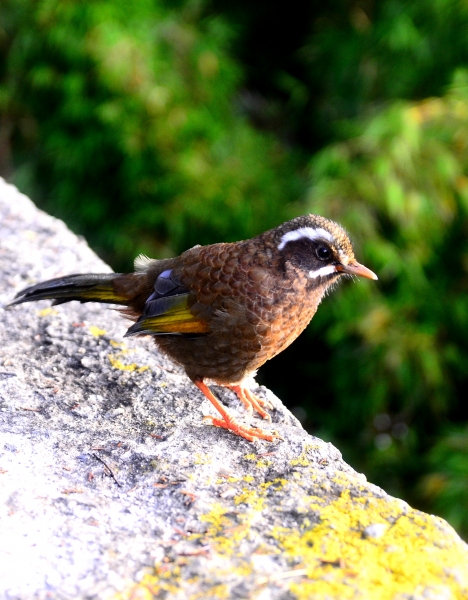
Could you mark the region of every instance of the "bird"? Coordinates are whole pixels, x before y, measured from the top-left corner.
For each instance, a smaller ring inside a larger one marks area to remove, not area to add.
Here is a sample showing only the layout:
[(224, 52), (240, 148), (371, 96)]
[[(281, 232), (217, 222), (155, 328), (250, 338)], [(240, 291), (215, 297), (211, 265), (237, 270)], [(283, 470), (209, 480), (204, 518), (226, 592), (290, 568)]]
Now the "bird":
[(176, 257), (158, 260), (141, 255), (135, 259), (134, 273), (76, 274), (56, 278), (24, 288), (9, 305), (51, 298), (54, 306), (70, 301), (107, 303), (120, 306), (122, 314), (133, 321), (124, 336), (151, 336), (159, 348), (171, 359), (183, 367), (188, 377), (214, 406), (220, 415), (205, 417), (214, 425), (225, 429), (251, 442), (262, 439), (271, 442), (282, 436), (277, 433), (244, 423), (228, 411), (207, 385), (213, 383), (234, 391), (251, 417), (254, 411), (264, 419), (272, 421), (268, 410), (273, 406), (248, 390), (246, 382), (264, 363), (277, 355), (292, 343), (310, 322), (323, 298), (345, 277), (356, 276), (377, 280), (377, 275), (356, 261), (350, 237), (341, 225), (322, 216), (309, 214), (297, 217), (248, 240), (192, 247)]

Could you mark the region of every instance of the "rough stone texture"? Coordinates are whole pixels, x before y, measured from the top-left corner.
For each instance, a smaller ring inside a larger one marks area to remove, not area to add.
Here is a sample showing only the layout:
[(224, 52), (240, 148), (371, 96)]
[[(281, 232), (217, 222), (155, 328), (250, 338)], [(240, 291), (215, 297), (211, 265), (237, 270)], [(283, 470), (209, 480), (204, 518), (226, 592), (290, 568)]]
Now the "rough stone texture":
[[(122, 340), (127, 325), (117, 313), (100, 305), (71, 303), (53, 309), (45, 302), (0, 310), (0, 597), (7, 599), (197, 598), (316, 599), (441, 600), (468, 598), (468, 548), (442, 519), (413, 510), (404, 502), (390, 497), (345, 464), (336, 448), (308, 435), (269, 390), (255, 390), (274, 404), (273, 421), (285, 441), (252, 444), (223, 430), (203, 424), (202, 416), (214, 410), (178, 368), (158, 353), (148, 339)], [(0, 306), (11, 300), (16, 291), (34, 282), (67, 273), (110, 270), (63, 223), (37, 210), (31, 201), (0, 179)], [(246, 418), (234, 394), (212, 387), (234, 411)]]

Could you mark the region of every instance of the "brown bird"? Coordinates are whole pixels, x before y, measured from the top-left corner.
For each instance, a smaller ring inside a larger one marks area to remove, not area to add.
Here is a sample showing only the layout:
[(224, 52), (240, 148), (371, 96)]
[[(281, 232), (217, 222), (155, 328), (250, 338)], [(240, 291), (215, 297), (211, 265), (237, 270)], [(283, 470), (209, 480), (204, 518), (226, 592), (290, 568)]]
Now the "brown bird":
[(272, 407), (250, 392), (243, 382), (262, 365), (290, 345), (309, 323), (324, 295), (345, 275), (356, 275), (371, 279), (378, 279), (374, 273), (356, 261), (349, 237), (341, 225), (319, 216), (307, 215), (293, 219), (250, 240), (193, 247), (174, 259), (154, 260), (140, 255), (135, 261), (135, 272), (128, 274), (79, 274), (56, 278), (27, 288), (17, 294), (11, 305), (43, 299), (54, 299), (54, 305), (74, 300), (85, 302), (93, 301), (124, 306), (122, 312), (136, 322), (126, 331), (126, 336), (153, 335), (156, 345), (173, 360), (183, 366), (188, 376), (213, 404), (220, 414), (220, 418), (209, 417), (214, 425), (225, 428), (250, 441), (259, 438), (271, 441), (280, 436), (242, 424), (228, 412), (206, 385), (205, 379), (233, 390), (250, 413), (254, 410), (265, 419), (271, 420), (264, 407)]

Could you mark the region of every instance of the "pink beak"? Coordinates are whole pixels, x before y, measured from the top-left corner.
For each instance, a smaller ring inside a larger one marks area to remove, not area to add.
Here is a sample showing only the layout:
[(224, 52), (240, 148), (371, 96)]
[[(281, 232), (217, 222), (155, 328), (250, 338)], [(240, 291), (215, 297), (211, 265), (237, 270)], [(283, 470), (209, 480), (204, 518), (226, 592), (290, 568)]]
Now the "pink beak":
[(359, 276), (373, 280), (377, 280), (378, 278), (376, 274), (366, 267), (356, 262), (354, 262), (347, 265), (339, 264), (336, 267), (336, 271), (353, 275)]

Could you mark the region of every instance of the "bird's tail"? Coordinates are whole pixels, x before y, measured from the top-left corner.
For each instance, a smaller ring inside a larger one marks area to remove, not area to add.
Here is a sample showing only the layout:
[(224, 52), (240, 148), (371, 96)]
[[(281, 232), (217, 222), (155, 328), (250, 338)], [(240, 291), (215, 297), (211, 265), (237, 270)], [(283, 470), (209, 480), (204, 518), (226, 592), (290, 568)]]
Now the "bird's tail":
[(83, 302), (95, 302), (125, 305), (129, 304), (129, 297), (123, 294), (123, 290), (117, 291), (116, 280), (121, 274), (112, 273), (108, 274), (76, 274), (52, 279), (29, 287), (19, 292), (8, 306), (45, 299), (53, 299), (53, 306), (73, 300)]

